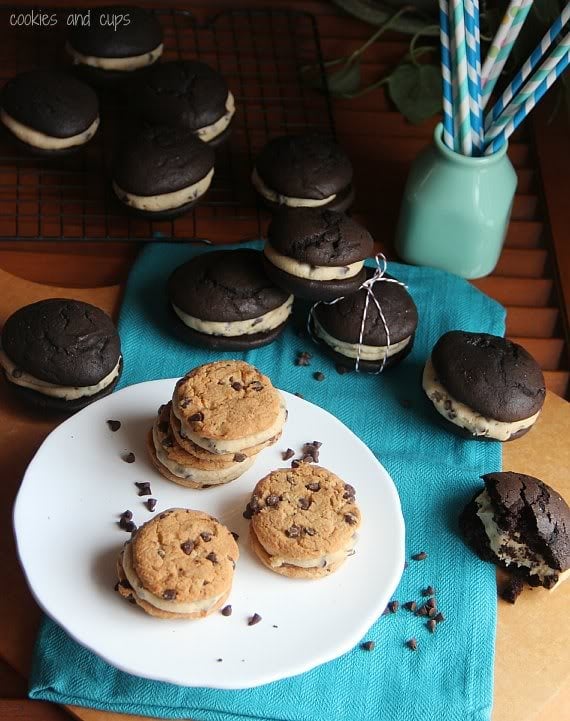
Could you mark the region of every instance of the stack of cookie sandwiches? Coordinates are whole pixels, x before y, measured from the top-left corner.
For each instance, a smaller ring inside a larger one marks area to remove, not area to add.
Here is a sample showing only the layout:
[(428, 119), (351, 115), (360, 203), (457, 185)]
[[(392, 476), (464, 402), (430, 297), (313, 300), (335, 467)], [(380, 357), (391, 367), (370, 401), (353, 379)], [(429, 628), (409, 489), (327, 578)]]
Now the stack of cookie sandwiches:
[(230, 360), (210, 363), (197, 367), (177, 382), (171, 402), (161, 407), (148, 437), (147, 446), (152, 463), (164, 477), (178, 484), (192, 488), (205, 488), (224, 484), (239, 477), (252, 466), (258, 453), (279, 440), (287, 415), (285, 401), (268, 377), (246, 362)]

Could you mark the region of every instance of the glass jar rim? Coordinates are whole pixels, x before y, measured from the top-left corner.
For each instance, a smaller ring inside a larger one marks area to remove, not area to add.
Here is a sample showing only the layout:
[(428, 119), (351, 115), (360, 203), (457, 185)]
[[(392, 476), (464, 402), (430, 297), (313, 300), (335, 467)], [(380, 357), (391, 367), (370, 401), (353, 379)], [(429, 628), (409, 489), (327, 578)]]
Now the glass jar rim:
[(440, 121), (437, 125), (434, 131), (434, 143), (439, 152), (457, 164), (473, 167), (489, 166), (501, 160), (506, 155), (509, 145), (508, 140), (494, 153), (490, 155), (476, 156), (466, 156), (456, 152), (445, 145), (443, 141), (443, 125)]

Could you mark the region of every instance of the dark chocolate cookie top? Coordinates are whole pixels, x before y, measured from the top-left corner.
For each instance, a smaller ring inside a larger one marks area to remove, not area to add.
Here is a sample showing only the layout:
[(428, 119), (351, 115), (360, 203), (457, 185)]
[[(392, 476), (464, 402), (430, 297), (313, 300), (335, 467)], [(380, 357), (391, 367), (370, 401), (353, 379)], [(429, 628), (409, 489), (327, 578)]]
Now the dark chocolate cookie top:
[(97, 119), (99, 109), (97, 95), (89, 86), (67, 73), (51, 70), (35, 70), (20, 74), (8, 81), (1, 91), (0, 105), (6, 113), (22, 124), (49, 136), (59, 138), (67, 138), (84, 132)]
[(274, 214), (268, 229), (268, 240), (272, 247), (280, 253), (305, 263), (316, 266), (343, 266), (364, 260), (373, 253), (373, 239), (366, 229), (344, 214), (324, 208), (301, 208), (290, 211), (284, 210)]
[(126, 138), (115, 159), (114, 168), (114, 179), (122, 190), (138, 195), (149, 196), (170, 193), (187, 187), (196, 183), (205, 177), (214, 166), (215, 154), (213, 150), (200, 140), (189, 130), (171, 127), (149, 127), (143, 128)]
[(521, 542), (526, 544), (536, 553), (542, 555), (549, 565), (558, 570), (563, 571), (570, 567), (570, 508), (563, 498), (548, 485), (535, 477), (510, 471), (486, 474), (482, 477), (491, 500), (494, 513), (494, 520), (503, 531), (507, 531), (510, 535), (519, 534)]
[(240, 249), (231, 251), (216, 251), (205, 253), (192, 259), (175, 270), (168, 281), (168, 294), (171, 302), (186, 313), (201, 320), (214, 321), (240, 321), (258, 317), (282, 305), (290, 295), (274, 285), (267, 277), (263, 269), (261, 252), (249, 249)]
[[(373, 293), (379, 302), (390, 333), (390, 343), (394, 344), (412, 336), (415, 332), (418, 320), (417, 308), (406, 288), (398, 283), (380, 280), (373, 285)], [(315, 316), (324, 330), (336, 339), (353, 344), (358, 343), (366, 299), (366, 291), (362, 289), (345, 297), (340, 301), (333, 304), (318, 304), (315, 310)], [(385, 328), (375, 303), (371, 300), (368, 304), (362, 344), (373, 346), (387, 346), (387, 340)], [(372, 268), (366, 268), (367, 279), (373, 275)], [(387, 273), (384, 277), (391, 278)]]
[(468, 406), (485, 417), (504, 422), (510, 422), (529, 418), (540, 410), (544, 402), (546, 389), (543, 374), (537, 362), (523, 347), (502, 337), (481, 333), (472, 333), (460, 331), (450, 331), (439, 339), (432, 352), (432, 361), (439, 380), (452, 397)]
[(178, 125), (194, 131), (213, 124), (226, 113), (226, 102), (229, 90), (226, 81), (216, 70), (201, 62), (194, 60), (164, 62), (153, 65), (131, 84), (128, 91), (130, 105), (139, 115), (150, 123), (168, 125)]
[[(83, 55), (107, 58), (124, 58), (138, 56), (153, 50), (162, 43), (162, 29), (155, 15), (141, 8), (125, 6), (109, 6), (91, 9), (89, 26), (75, 26), (68, 35), (68, 41), (70, 46)], [(116, 18), (123, 15), (123, 21), (115, 27), (112, 23), (112, 16)]]
[(344, 150), (331, 138), (317, 134), (279, 136), (268, 142), (256, 159), (255, 166), (260, 177), (267, 187), (285, 196), (320, 200), (339, 193), (350, 185), (353, 173), (352, 166)]
[(118, 362), (121, 352), (119, 335), (110, 317), (100, 309), (85, 302), (69, 299), (47, 299), (22, 307), (8, 318), (2, 331), (1, 342), (2, 348), (15, 365), (40, 380), (63, 386), (87, 386), (96, 384), (111, 372)]

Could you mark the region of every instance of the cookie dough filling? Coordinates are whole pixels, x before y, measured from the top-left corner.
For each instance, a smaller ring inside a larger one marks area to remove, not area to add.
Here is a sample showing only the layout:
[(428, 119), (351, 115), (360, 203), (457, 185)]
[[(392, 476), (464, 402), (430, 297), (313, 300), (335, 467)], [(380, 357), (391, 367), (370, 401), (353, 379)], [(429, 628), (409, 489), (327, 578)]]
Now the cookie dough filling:
[(71, 56), (73, 63), (77, 65), (85, 65), (103, 70), (130, 72), (153, 64), (160, 58), (163, 52), (163, 43), (159, 44), (157, 47), (150, 51), (139, 55), (120, 58), (111, 58), (85, 55), (76, 50), (67, 42), (66, 47), (67, 53)]
[(180, 421), (184, 437), (192, 441), (196, 444), (212, 453), (234, 453), (260, 444), (280, 434), (282, 428), (285, 422), (287, 413), (285, 402), (280, 394), (280, 406), (278, 416), (272, 425), (266, 429), (257, 433), (237, 439), (216, 440), (202, 437), (189, 428), (182, 418), (178, 415), (175, 403), (173, 401), (172, 411)]
[(233, 321), (223, 322), (202, 320), (186, 313), (172, 303), (173, 309), (184, 325), (204, 334), (231, 337), (264, 333), (279, 327), (287, 320), (291, 312), (294, 297), (292, 294), (282, 305), (258, 317), (241, 321)]
[(326, 554), (313, 559), (297, 559), (288, 557), (276, 556), (272, 556), (257, 537), (258, 541), (269, 556), (269, 563), (274, 568), (278, 568), (284, 566), (293, 566), (301, 568), (323, 568), (342, 561), (346, 558), (354, 554), (354, 549), (357, 539), (357, 534), (354, 534), (347, 545), (343, 548), (333, 553)]
[[(477, 515), (483, 523), (489, 542), (490, 548), (502, 562), (508, 566), (513, 564), (519, 567), (528, 568), (531, 575), (535, 575), (543, 582), (545, 578), (553, 577), (554, 582), (558, 581), (561, 575), (559, 571), (550, 567), (541, 555), (531, 550), (528, 545), (521, 542), (520, 535), (516, 532), (510, 533), (499, 528), (495, 520), (492, 502), (487, 490), (484, 490), (475, 500), (478, 507)], [(569, 576), (570, 569), (565, 573)]]
[(360, 261), (350, 264), (342, 266), (316, 266), (303, 262), (282, 254), (277, 251), (267, 241), (264, 248), (264, 254), (271, 263), (278, 268), (291, 275), (301, 278), (321, 281), (340, 280), (354, 277), (361, 271), (364, 265), (364, 261)]
[(214, 607), (222, 597), (223, 593), (218, 595), (205, 598), (198, 601), (188, 602), (181, 602), (173, 600), (166, 600), (155, 595), (144, 588), (133, 566), (131, 542), (128, 542), (123, 550), (121, 562), (124, 573), (136, 596), (141, 600), (160, 610), (176, 614), (190, 614), (202, 611), (207, 611)]
[(255, 167), (252, 174), (252, 182), (257, 191), (264, 197), (271, 202), (290, 207), (317, 207), (325, 205), (336, 199), (337, 195), (333, 194), (323, 199), (296, 198), (283, 195), (278, 193), (267, 186), (260, 177)]
[(65, 400), (73, 400), (87, 396), (91, 396), (97, 394), (111, 384), (119, 374), (121, 359), (120, 357), (116, 365), (111, 372), (96, 384), (84, 387), (78, 386), (62, 386), (38, 379), (17, 367), (1, 348), (0, 351), (0, 365), (4, 370), (9, 381), (15, 384), (54, 398), (59, 398)]
[(388, 346), (376, 346), (352, 344), (335, 338), (328, 333), (320, 324), (315, 316), (313, 316), (314, 333), (320, 338), (330, 347), (336, 352), (352, 359), (360, 358), (361, 360), (374, 361), (380, 360), (394, 356), (408, 346), (411, 340), (412, 335), (396, 343), (392, 343)]
[(209, 142), (219, 136), (228, 127), (235, 112), (235, 101), (232, 93), (228, 92), (225, 106), (226, 112), (222, 117), (213, 124), (200, 128), (195, 131), (196, 135), (204, 142)]
[(514, 434), (532, 427), (539, 415), (540, 411), (528, 418), (510, 422), (504, 422), (484, 417), (465, 404), (451, 397), (445, 388), (439, 381), (430, 357), (426, 364), (423, 375), (423, 388), (438, 412), (452, 423), (467, 430), (475, 436), (485, 437), (500, 441), (508, 441)]
[(86, 130), (76, 135), (60, 138), (47, 135), (30, 127), (23, 124), (16, 120), (4, 110), (0, 110), (0, 120), (10, 131), (13, 135), (26, 144), (45, 150), (61, 150), (85, 144), (93, 137), (99, 125), (100, 120), (98, 116)]
[(120, 200), (126, 204), (136, 209), (145, 211), (156, 212), (178, 208), (201, 197), (208, 189), (211, 183), (214, 173), (214, 167), (206, 176), (196, 183), (182, 189), (168, 193), (152, 196), (141, 196), (130, 193), (124, 190), (113, 180), (113, 189)]

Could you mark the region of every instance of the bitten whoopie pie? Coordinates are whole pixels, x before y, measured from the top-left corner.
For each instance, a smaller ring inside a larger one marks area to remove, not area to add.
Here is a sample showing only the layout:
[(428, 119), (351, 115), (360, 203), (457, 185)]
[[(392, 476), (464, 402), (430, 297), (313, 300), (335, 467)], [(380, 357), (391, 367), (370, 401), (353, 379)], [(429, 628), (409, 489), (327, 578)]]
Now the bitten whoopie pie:
[(129, 86), (129, 106), (142, 118), (151, 124), (180, 126), (191, 131), (204, 142), (219, 142), (228, 135), (228, 129), (235, 111), (234, 98), (225, 80), (216, 70), (201, 62), (194, 60), (181, 60), (157, 64), (149, 69)]
[(140, 527), (124, 547), (117, 562), (118, 583), (116, 589), (121, 596), (134, 602), (151, 616), (168, 619), (194, 619), (206, 617), (222, 606), (228, 597), (232, 585), (235, 565), (239, 557), (239, 549), (230, 531), (215, 518), (203, 512), (189, 509), (174, 508), (160, 514)]
[(113, 188), (118, 198), (130, 208), (145, 216), (159, 218), (171, 218), (186, 212), (207, 192), (213, 178), (215, 155), (213, 149), (195, 137), (188, 129), (164, 127), (145, 127), (126, 139), (120, 147), (114, 163)]
[(526, 579), (531, 586), (542, 586), (550, 588), (570, 576), (570, 509), (562, 497), (548, 485), (534, 477), (509, 471), (492, 473), (483, 476), (484, 488), (478, 491), (463, 511), (459, 520), (461, 530), (466, 540), (480, 558), (505, 568), (510, 572)]
[(423, 388), (437, 411), (447, 422), (447, 427), (455, 430), (467, 438), (507, 441), (520, 437), (527, 432), (537, 420), (544, 402), (546, 390), (543, 374), (537, 362), (523, 347), (502, 337), (481, 333), (450, 331), (438, 340), (426, 364), (423, 375)]
[[(332, 358), (345, 368), (355, 368), (358, 359), (358, 370), (373, 372), (393, 366), (407, 356), (412, 349), (418, 320), (417, 308), (411, 296), (403, 285), (393, 281), (386, 273), (381, 280), (372, 285), (372, 291), (382, 310), (388, 329), (388, 335), (375, 302), (369, 299), (361, 342), (360, 336), (366, 303), (366, 290), (362, 289), (332, 304), (320, 303), (315, 306), (312, 314), (311, 327), (313, 339), (320, 343)], [(365, 268), (367, 279), (372, 277), (373, 269)]]
[(122, 369), (120, 339), (113, 322), (105, 312), (91, 304), (69, 299), (47, 299), (21, 308), (8, 318), (2, 330), (0, 353), (0, 363), (10, 387), (25, 401), (40, 408), (63, 412), (74, 412), (111, 392), (117, 383)]
[(274, 215), (268, 229), (268, 237), (264, 250), (266, 272), (276, 284), (301, 298), (328, 301), (357, 291), (366, 277), (363, 261), (373, 253), (373, 239), (367, 231), (355, 221), (341, 213), (324, 208), (303, 208), (292, 211), (280, 211)]
[(343, 149), (331, 138), (315, 134), (282, 136), (270, 140), (257, 157), (252, 176), (252, 182), (258, 192), (269, 206), (276, 208), (283, 206), (290, 208), (311, 207), (326, 207), (340, 211), (346, 210), (352, 202), (354, 195), (352, 184), (353, 171), (351, 163)]
[(155, 15), (141, 8), (122, 6), (109, 6), (90, 9), (90, 25), (75, 25), (69, 34), (66, 45), (66, 50), (75, 65), (79, 66), (90, 80), (105, 82), (120, 80), (130, 76), (133, 72), (152, 65), (161, 57), (163, 50), (161, 27)]
[(37, 153), (53, 155), (67, 153), (85, 145), (94, 135), (99, 125), (99, 109), (97, 96), (89, 86), (72, 76), (63, 72), (51, 70), (33, 70), (14, 77), (3, 87), (0, 97), (0, 119), (5, 128), (27, 148)]
[(199, 255), (176, 269), (168, 280), (168, 295), (175, 317), (173, 321), (177, 334), (188, 343), (220, 350), (243, 350), (268, 344), (277, 338), (284, 328), (292, 310), (293, 296), (275, 285), (264, 272), (261, 252), (247, 248), (230, 251), (215, 251)]

